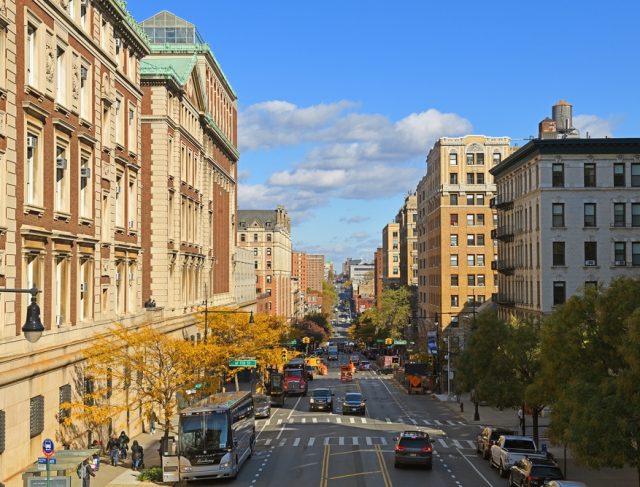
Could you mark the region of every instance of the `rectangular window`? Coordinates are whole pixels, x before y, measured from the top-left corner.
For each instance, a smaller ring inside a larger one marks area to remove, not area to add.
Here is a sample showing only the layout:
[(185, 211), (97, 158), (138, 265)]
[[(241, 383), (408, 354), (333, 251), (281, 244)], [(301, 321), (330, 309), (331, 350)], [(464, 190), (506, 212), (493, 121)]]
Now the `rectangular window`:
[(494, 153), (493, 156), (493, 165), (496, 165), (500, 163), (501, 161), (501, 154), (499, 153)]
[(632, 265), (635, 266), (640, 266), (640, 242), (633, 242), (632, 245)]
[(0, 454), (1, 454), (5, 451), (6, 447), (6, 415), (4, 410), (0, 410)]
[(477, 286), (485, 286), (485, 282), (486, 282), (484, 274), (478, 274), (477, 277)]
[(458, 174), (456, 173), (450, 173), (450, 184), (458, 184)]
[(111, 148), (111, 116), (111, 107), (109, 103), (103, 101), (102, 111), (101, 132), (101, 140), (103, 148)]
[(626, 242), (614, 242), (614, 265), (626, 265)]
[(633, 227), (637, 227), (640, 226), (640, 203), (632, 203), (631, 206), (631, 213), (632, 219), (631, 223)]
[(272, 263), (271, 261), (267, 261), (266, 263), (266, 267), (267, 269), (271, 269), (272, 267)]
[(92, 318), (93, 286), (93, 261), (89, 259), (80, 259), (80, 271), (79, 278), (80, 276), (79, 293), (79, 310), (78, 308), (80, 322)]
[(91, 90), (90, 67), (84, 63), (80, 68), (80, 116), (86, 120), (91, 121), (91, 110), (93, 105), (91, 102)]
[(70, 206), (69, 201), (70, 195), (68, 171), (69, 167), (68, 145), (68, 141), (59, 139), (58, 138), (56, 146), (55, 175), (55, 194), (54, 207), (55, 211), (69, 213), (70, 211)]
[(44, 396), (38, 395), (30, 399), (30, 438), (34, 438), (40, 434), (44, 431)]
[(613, 182), (614, 187), (625, 187), (626, 183), (625, 172), (625, 163), (615, 163), (613, 166)]
[(451, 254), (450, 257), (450, 265), (453, 266), (458, 266), (458, 254)]
[(485, 266), (485, 255), (483, 254), (477, 254), (477, 265), (480, 266)]
[(450, 217), (450, 222), (451, 226), (457, 226), (458, 224), (458, 214), (451, 214)]
[(484, 153), (479, 153), (475, 154), (475, 159), (476, 165), (484, 165)]
[(485, 235), (483, 234), (477, 234), (476, 239), (476, 245), (480, 246), (484, 246), (485, 244)]
[(472, 194), (467, 194), (466, 199), (466, 204), (469, 206), (473, 206), (475, 201), (474, 195)]
[(475, 255), (471, 254), (469, 255), (467, 255), (467, 265), (470, 266), (475, 266), (475, 264), (476, 258), (475, 260)]
[(467, 226), (471, 226), (475, 225), (475, 215), (473, 214), (467, 214), (466, 216), (466, 220)]
[(59, 423), (63, 423), (65, 419), (70, 416), (71, 411), (69, 407), (63, 407), (63, 404), (71, 402), (72, 396), (72, 392), (71, 385), (65, 384), (59, 388), (59, 406), (58, 419)]
[(485, 199), (483, 194), (480, 194), (476, 195), (476, 205), (480, 206), (484, 206), (485, 202)]
[(565, 227), (564, 220), (564, 203), (552, 203), (552, 227)]
[(565, 281), (553, 281), (553, 304), (554, 306), (563, 304), (566, 299), (566, 285)]
[(466, 156), (466, 164), (469, 165), (473, 165), (474, 163), (474, 157), (473, 153), (467, 153)]
[(467, 245), (470, 246), (475, 246), (476, 244), (475, 238), (475, 234), (467, 234)]
[(269, 284), (272, 282), (272, 277), (271, 275), (267, 275), (266, 278), (266, 283)]
[(66, 105), (67, 101), (66, 92), (67, 94), (67, 82), (66, 73), (67, 69), (66, 64), (65, 50), (58, 46), (56, 56), (56, 102), (62, 105)]
[(69, 266), (69, 262), (67, 256), (57, 256), (55, 260), (54, 278), (55, 278), (54, 298), (55, 324), (58, 326), (62, 326), (70, 321), (69, 304), (69, 283), (70, 279)]
[(458, 194), (454, 193), (452, 194), (450, 194), (450, 204), (451, 206), (455, 206), (458, 205)]
[(483, 173), (477, 173), (476, 178), (476, 183), (479, 184), (484, 184), (485, 182), (485, 174)]
[(584, 203), (584, 227), (596, 227), (596, 203)]
[(240, 233), (240, 241), (242, 242), (246, 242), (246, 234), (242, 233), (241, 235)]
[(459, 279), (458, 274), (453, 274), (450, 276), (450, 280), (451, 286), (458, 286), (459, 284)]
[(38, 61), (37, 56), (39, 51), (37, 47), (37, 28), (31, 24), (28, 24), (27, 28), (26, 53), (27, 58), (25, 63), (27, 72), (26, 75), (27, 84), (37, 87), (37, 71)]
[(128, 150), (133, 153), (137, 153), (137, 121), (136, 110), (134, 106), (130, 106), (128, 110), (128, 146)]
[(614, 227), (624, 227), (626, 224), (626, 203), (614, 203)]
[(39, 137), (34, 133), (28, 131), (26, 139), (26, 157), (25, 180), (25, 200), (27, 204), (38, 205), (42, 205), (42, 195), (40, 190), (42, 166), (42, 150)]
[(271, 256), (272, 254), (272, 250), (270, 247), (266, 249), (266, 254), (267, 256)]
[[(116, 226), (121, 228), (124, 227), (124, 199), (125, 201), (123, 190), (123, 173), (118, 172), (116, 176), (115, 195), (116, 217), (115, 222)], [(186, 221), (183, 217), (183, 222)]]
[(253, 235), (253, 241), (256, 242), (258, 241), (258, 235), (259, 234), (255, 233)]
[(596, 165), (593, 163), (584, 163), (584, 187), (596, 187)]
[(453, 152), (452, 151), (449, 155), (449, 161), (450, 165), (456, 165), (458, 164), (457, 153)]
[(597, 265), (597, 242), (590, 241), (588, 242), (584, 242), (584, 254), (585, 266), (593, 266)]
[(114, 114), (115, 118), (115, 129), (116, 143), (120, 145), (120, 146), (124, 146), (123, 121), (123, 99), (121, 95), (117, 95), (116, 97)]
[(564, 164), (560, 163), (553, 163), (552, 166), (552, 187), (564, 187)]
[(476, 284), (476, 278), (474, 274), (468, 274), (467, 277), (467, 285), (470, 286), (475, 286)]
[(454, 307), (458, 307), (459, 305), (459, 299), (458, 295), (451, 295), (451, 306)]
[(552, 243), (553, 254), (552, 259), (552, 266), (565, 266), (565, 242), (559, 242), (557, 241)]
[(87, 150), (82, 150), (80, 160), (80, 174), (79, 197), (80, 215), (82, 218), (89, 219), (93, 218), (93, 194), (90, 182), (92, 173), (91, 152)]
[(483, 214), (477, 214), (476, 217), (476, 224), (479, 225), (484, 225), (485, 223), (485, 215)]
[(469, 184), (475, 184), (475, 173), (467, 173), (466, 176), (466, 183)]
[(638, 163), (634, 163), (632, 164), (631, 165), (631, 186), (634, 187), (640, 187), (640, 164)]

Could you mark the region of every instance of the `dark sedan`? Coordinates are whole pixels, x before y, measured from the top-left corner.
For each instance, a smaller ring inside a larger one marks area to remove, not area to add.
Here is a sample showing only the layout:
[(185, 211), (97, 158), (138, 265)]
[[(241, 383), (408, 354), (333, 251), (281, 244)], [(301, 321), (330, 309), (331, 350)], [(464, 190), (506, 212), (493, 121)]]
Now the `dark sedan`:
[(365, 415), (366, 409), (365, 403), (366, 401), (363, 397), (361, 393), (353, 392), (345, 394), (344, 399), (342, 405), (342, 414), (360, 414)]
[(394, 450), (395, 454), (394, 465), (397, 468), (403, 465), (418, 465), (423, 466), (430, 470), (432, 467), (432, 456), (433, 452), (432, 441), (427, 433), (420, 431), (405, 431), (397, 440)]
[(310, 411), (321, 410), (333, 411), (333, 402), (332, 398), (333, 394), (330, 389), (324, 388), (316, 389), (311, 392), (311, 395), (309, 407)]

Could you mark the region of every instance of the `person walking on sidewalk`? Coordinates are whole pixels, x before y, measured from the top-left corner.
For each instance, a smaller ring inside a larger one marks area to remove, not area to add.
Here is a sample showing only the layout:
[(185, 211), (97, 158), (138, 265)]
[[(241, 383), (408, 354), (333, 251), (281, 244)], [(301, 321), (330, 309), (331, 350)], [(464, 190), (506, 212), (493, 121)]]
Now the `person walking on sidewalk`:
[(113, 433), (107, 444), (107, 450), (109, 454), (111, 461), (111, 465), (117, 466), (119, 462), (120, 448), (120, 443), (118, 438), (117, 438), (115, 433)]
[(152, 410), (149, 415), (150, 428), (150, 432), (152, 435), (155, 434), (155, 429), (156, 431), (155, 425), (158, 420), (157, 415), (156, 417), (155, 411)]
[(77, 470), (77, 475), (82, 481), (82, 487), (90, 487), (90, 477), (95, 477), (95, 474), (91, 466), (86, 459), (79, 466)]
[(524, 423), (524, 413), (522, 408), (521, 407), (518, 411), (519, 425), (520, 429), (523, 431), (523, 435), (525, 434)]
[(131, 450), (132, 454), (132, 470), (139, 471), (144, 465), (144, 454), (142, 446), (138, 444), (137, 440), (134, 440), (132, 444)]
[(124, 431), (121, 431), (121, 433), (118, 439), (119, 442), (120, 454), (123, 459), (127, 459), (127, 452), (128, 448), (129, 438)]

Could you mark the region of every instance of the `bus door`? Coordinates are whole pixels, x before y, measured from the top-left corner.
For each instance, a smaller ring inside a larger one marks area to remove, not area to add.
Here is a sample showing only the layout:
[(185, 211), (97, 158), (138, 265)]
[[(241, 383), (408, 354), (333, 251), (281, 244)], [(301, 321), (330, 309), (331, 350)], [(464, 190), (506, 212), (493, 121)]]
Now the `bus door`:
[(163, 478), (163, 483), (178, 483), (180, 480), (180, 472), (179, 457), (177, 449), (177, 444), (174, 436), (163, 436), (161, 440), (161, 462)]

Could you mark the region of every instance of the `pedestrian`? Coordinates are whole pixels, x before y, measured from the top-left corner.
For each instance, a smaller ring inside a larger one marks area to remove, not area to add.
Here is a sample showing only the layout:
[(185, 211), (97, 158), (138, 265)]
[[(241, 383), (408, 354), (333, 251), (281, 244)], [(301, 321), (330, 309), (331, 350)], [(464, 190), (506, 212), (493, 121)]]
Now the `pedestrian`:
[(155, 425), (158, 419), (155, 413), (156, 412), (152, 410), (150, 413), (149, 417), (150, 425), (150, 432), (151, 434), (155, 434)]
[(137, 440), (134, 440), (132, 444), (131, 450), (132, 454), (132, 466), (133, 470), (138, 471), (142, 468), (144, 464), (143, 459), (144, 454), (142, 446), (138, 444)]
[(127, 452), (128, 448), (129, 438), (124, 431), (121, 431), (120, 435), (118, 439), (119, 442), (120, 454), (123, 460), (127, 458)]
[(95, 477), (95, 474), (91, 466), (87, 460), (83, 460), (83, 461), (78, 467), (77, 472), (78, 478), (82, 480), (82, 487), (90, 487), (90, 477)]
[(521, 407), (518, 411), (519, 425), (520, 428), (523, 428), (524, 424), (524, 417), (522, 408)]
[(119, 462), (120, 448), (119, 439), (117, 438), (115, 433), (113, 433), (110, 438), (107, 444), (107, 450), (109, 454), (111, 461), (111, 465), (117, 466)]

